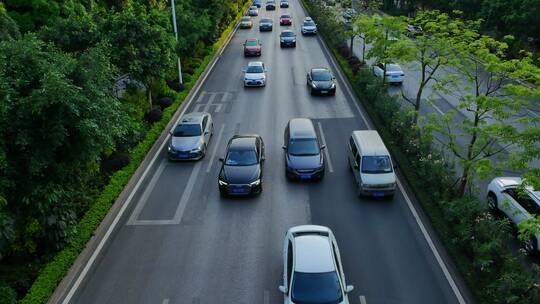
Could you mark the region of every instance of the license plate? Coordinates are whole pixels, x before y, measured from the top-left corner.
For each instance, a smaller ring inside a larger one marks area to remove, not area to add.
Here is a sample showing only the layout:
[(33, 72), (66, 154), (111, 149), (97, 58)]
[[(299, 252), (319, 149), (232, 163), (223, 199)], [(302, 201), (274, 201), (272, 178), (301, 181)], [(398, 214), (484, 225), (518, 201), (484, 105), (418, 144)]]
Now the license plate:
[(373, 195), (375, 197), (382, 197), (384, 196), (384, 192), (374, 192)]
[(244, 192), (243, 188), (232, 188), (231, 191), (233, 193), (242, 193)]
[(189, 157), (189, 155), (187, 154), (178, 154), (178, 157), (184, 159)]
[(306, 180), (311, 179), (311, 176), (309, 175), (300, 175), (300, 179)]
[(392, 76), (392, 78), (398, 78), (400, 76)]
[(328, 91), (324, 90), (322, 90), (321, 93), (326, 94), (324, 93), (328, 93)]

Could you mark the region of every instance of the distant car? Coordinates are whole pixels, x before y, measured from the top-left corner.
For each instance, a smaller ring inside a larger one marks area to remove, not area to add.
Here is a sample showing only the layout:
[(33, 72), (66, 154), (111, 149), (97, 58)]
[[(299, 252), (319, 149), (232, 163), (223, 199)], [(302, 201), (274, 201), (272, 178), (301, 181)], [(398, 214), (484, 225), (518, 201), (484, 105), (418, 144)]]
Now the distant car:
[(315, 22), (310, 18), (312, 17), (306, 17), (303, 23), (301, 30), (302, 35), (309, 35), (309, 34), (313, 35), (317, 34), (317, 28)]
[(257, 6), (251, 6), (249, 9), (248, 15), (251, 16), (258, 16), (259, 12)]
[[(386, 64), (386, 82), (392, 84), (402, 84), (404, 80), (405, 75), (400, 65), (396, 64)], [(373, 66), (373, 74), (378, 77), (382, 79), (384, 72), (384, 65), (383, 63), (379, 63)]]
[(222, 196), (235, 195), (245, 195), (260, 194), (262, 191), (263, 165), (265, 158), (263, 139), (258, 135), (235, 135), (228, 142), (225, 158), (219, 158), (222, 163), (218, 178), (219, 191)]
[(303, 225), (290, 228), (285, 235), (282, 254), (283, 260), (283, 285), (279, 285), (279, 289), (284, 295), (284, 304), (305, 303), (318, 303), (349, 304), (348, 294), (354, 290), (354, 286), (346, 284), (343, 267), (337, 242), (331, 230), (327, 227), (315, 225)]
[(266, 10), (274, 10), (276, 9), (276, 5), (275, 0), (267, 0), (266, 6)]
[(281, 32), (280, 37), (280, 47), (296, 47), (296, 35), (293, 31), (289, 30), (285, 30)]
[(253, 0), (252, 5), (258, 7), (256, 8), (261, 8), (262, 4), (262, 0)]
[(289, 8), (289, 1), (287, 0), (280, 0), (280, 8)]
[(325, 161), (322, 149), (327, 148), (323, 145), (321, 146), (313, 124), (311, 120), (307, 118), (294, 118), (289, 121), (284, 132), (284, 144), (283, 148), (285, 152), (285, 169), (286, 177), (290, 179), (309, 180), (320, 180), (324, 177), (325, 171)]
[(240, 19), (240, 23), (239, 27), (242, 28), (252, 28), (253, 24), (251, 19), (252, 18), (248, 16), (244, 16)]
[(170, 160), (197, 160), (203, 158), (206, 154), (210, 139), (213, 133), (213, 123), (211, 115), (205, 112), (195, 112), (184, 115), (178, 125), (170, 132), (171, 136), (168, 147), (168, 156)]
[(273, 20), (270, 18), (261, 18), (261, 19), (259, 22), (259, 31), (272, 31), (273, 27)]
[(285, 14), (280, 16), (280, 25), (292, 25), (292, 17), (289, 15)]
[(266, 86), (266, 69), (264, 63), (260, 61), (256, 61), (254, 62), (249, 62), (248, 66), (244, 70), (244, 87), (257, 86)]
[(249, 56), (261, 56), (262, 52), (262, 45), (260, 41), (256, 38), (247, 38), (243, 45), (244, 49), (244, 56), (248, 57)]
[[(530, 187), (525, 187), (522, 193), (518, 188), (523, 182), (521, 178), (517, 177), (499, 177), (492, 180), (488, 186), (487, 193), (487, 201), (489, 209), (496, 211), (501, 211), (512, 223), (516, 225), (531, 218), (540, 216), (540, 192)], [(529, 253), (540, 252), (540, 233), (529, 239), (523, 242), (523, 248)]]
[(336, 91), (336, 85), (335, 78), (332, 73), (328, 68), (324, 68), (312, 68), (308, 74), (307, 72), (307, 85), (309, 88), (312, 95), (316, 94), (320, 94), (335, 95)]
[(356, 13), (357, 12), (353, 9), (349, 8), (342, 11), (342, 17), (347, 21), (351, 21), (353, 17)]

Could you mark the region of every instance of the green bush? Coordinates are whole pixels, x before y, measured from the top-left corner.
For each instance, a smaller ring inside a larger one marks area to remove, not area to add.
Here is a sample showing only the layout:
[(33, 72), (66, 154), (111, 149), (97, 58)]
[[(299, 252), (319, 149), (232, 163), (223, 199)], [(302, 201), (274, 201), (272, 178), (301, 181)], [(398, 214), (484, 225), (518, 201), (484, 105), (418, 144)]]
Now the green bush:
[(0, 284), (0, 304), (13, 304), (17, 303), (17, 296), (15, 291), (10, 287), (6, 285), (2, 284)]
[[(174, 104), (163, 111), (163, 119), (153, 124), (146, 136), (131, 152), (132, 160), (130, 164), (111, 176), (109, 183), (76, 227), (76, 232), (70, 244), (56, 255), (52, 261), (45, 266), (25, 297), (21, 300), (21, 304), (31, 304), (46, 303), (58, 284), (70, 268), (75, 260), (84, 248), (92, 236), (94, 232), (108, 212), (110, 208), (124, 188), (161, 133), (206, 67), (213, 57), (215, 53), (225, 41), (227, 36), (232, 30), (236, 22), (242, 14), (238, 14), (233, 22), (223, 33), (220, 39), (213, 46), (213, 50), (209, 55), (205, 57), (201, 64), (195, 71), (191, 81), (185, 83), (185, 90), (175, 95), (175, 100)], [(246, 3), (245, 10), (248, 4)]]

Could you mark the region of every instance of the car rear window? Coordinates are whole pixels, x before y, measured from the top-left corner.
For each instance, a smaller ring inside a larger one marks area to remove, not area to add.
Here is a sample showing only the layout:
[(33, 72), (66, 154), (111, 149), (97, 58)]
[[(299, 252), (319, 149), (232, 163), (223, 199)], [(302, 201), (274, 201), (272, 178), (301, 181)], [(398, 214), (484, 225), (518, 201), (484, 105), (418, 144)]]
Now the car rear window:
[(292, 286), (291, 298), (294, 303), (304, 304), (313, 303), (336, 304), (341, 303), (343, 300), (342, 291), (337, 272), (331, 271), (332, 272), (318, 273), (314, 273), (294, 272), (294, 276)]

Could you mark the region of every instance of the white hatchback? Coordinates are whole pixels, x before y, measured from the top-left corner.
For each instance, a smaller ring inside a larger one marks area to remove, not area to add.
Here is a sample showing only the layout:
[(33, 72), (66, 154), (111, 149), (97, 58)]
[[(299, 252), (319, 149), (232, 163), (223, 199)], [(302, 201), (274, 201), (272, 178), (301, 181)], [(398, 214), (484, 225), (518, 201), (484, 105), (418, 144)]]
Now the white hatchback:
[[(511, 222), (517, 225), (522, 222), (530, 219), (535, 216), (540, 216), (540, 191), (536, 191), (530, 187), (525, 188), (522, 194), (518, 189), (522, 182), (522, 179), (518, 177), (497, 177), (490, 182), (487, 191), (487, 201), (489, 209), (496, 211), (501, 211), (505, 216), (509, 218)], [(536, 235), (522, 244), (527, 252), (532, 253), (536, 251), (540, 251), (540, 233)]]
[(249, 62), (247, 67), (243, 69), (244, 75), (244, 86), (248, 87), (249, 86), (266, 86), (266, 74), (267, 70), (263, 62), (259, 61), (253, 61)]
[[(387, 83), (391, 83), (402, 84), (404, 80), (405, 75), (400, 65), (396, 64), (386, 64), (386, 81)], [(374, 75), (380, 78), (384, 77), (383, 76), (384, 70), (384, 65), (383, 63), (379, 63), (373, 66), (373, 71)]]
[(349, 304), (348, 295), (355, 287), (346, 284), (338, 247), (332, 231), (328, 227), (313, 225), (303, 225), (290, 228), (287, 232), (285, 237), (283, 251), (284, 266), (283, 273), (283, 285), (279, 286), (279, 290), (284, 294), (284, 304), (302, 303), (307, 304), (324, 303)]

